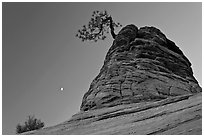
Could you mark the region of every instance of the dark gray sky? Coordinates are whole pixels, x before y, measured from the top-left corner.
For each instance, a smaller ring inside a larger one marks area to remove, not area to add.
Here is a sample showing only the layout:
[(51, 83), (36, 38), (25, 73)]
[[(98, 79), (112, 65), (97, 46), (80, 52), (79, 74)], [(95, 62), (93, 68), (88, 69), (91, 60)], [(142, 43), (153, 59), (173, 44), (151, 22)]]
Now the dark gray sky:
[[(3, 27), (2, 66), (2, 122), (3, 134), (14, 134), (17, 123), (23, 123), (28, 115), (33, 115), (45, 122), (46, 126), (54, 125), (69, 119), (74, 114), (78, 112), (84, 94), (88, 89), (92, 81), (98, 74), (105, 58), (105, 56), (112, 43), (111, 36), (104, 41), (100, 41), (96, 43), (87, 42), (83, 43), (75, 37), (76, 32), (82, 25), (87, 24), (94, 10), (107, 10), (112, 16), (114, 20), (124, 25), (127, 25), (132, 23), (140, 27), (148, 25), (157, 27), (170, 39), (175, 42), (184, 53), (188, 57), (192, 64), (194, 75), (201, 85), (202, 79), (202, 69), (201, 65), (202, 47), (202, 40), (201, 36), (202, 32), (202, 3), (134, 3), (2, 3), (3, 13), (2, 23)], [(63, 86), (64, 91), (58, 91)]]

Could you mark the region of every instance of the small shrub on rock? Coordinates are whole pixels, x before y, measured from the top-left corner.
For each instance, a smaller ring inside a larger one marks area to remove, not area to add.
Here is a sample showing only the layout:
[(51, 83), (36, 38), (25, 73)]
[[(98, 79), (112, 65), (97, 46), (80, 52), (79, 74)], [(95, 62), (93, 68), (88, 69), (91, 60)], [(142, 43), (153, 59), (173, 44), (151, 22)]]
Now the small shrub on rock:
[(17, 135), (18, 134), (29, 131), (40, 129), (44, 127), (44, 122), (41, 122), (41, 120), (36, 118), (33, 116), (28, 116), (28, 118), (25, 122), (24, 125), (18, 124), (17, 123), (16, 130)]

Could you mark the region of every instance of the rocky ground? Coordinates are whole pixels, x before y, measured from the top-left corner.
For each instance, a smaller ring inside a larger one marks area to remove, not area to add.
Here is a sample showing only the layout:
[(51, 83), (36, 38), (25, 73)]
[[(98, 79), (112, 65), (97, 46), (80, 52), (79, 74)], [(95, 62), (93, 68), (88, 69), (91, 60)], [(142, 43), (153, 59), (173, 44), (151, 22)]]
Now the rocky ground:
[(108, 134), (106, 135), (115, 134), (126, 134), (149, 135), (155, 135), (159, 134), (170, 135), (177, 135), (181, 134), (186, 135), (202, 135), (202, 97), (201, 93), (199, 93), (195, 95), (184, 95), (170, 98), (159, 101), (153, 102), (144, 102), (122, 105), (94, 110), (92, 110), (85, 112), (80, 112), (74, 115), (70, 120), (55, 126), (46, 128), (36, 131), (32, 131), (25, 134), (73, 134), (77, 135), (84, 134)]
[(140, 135), (145, 134), (149, 135), (156, 134), (202, 134), (202, 90), (197, 81), (194, 77), (190, 62), (176, 44), (170, 40), (158, 29), (154, 27), (143, 27), (139, 29), (134, 25), (128, 25), (122, 29), (116, 37), (106, 56), (105, 60), (100, 72), (92, 82), (89, 89), (85, 94), (83, 98), (79, 113), (75, 114), (71, 119), (63, 123), (36, 131), (27, 132), (26, 134), (136, 134)]

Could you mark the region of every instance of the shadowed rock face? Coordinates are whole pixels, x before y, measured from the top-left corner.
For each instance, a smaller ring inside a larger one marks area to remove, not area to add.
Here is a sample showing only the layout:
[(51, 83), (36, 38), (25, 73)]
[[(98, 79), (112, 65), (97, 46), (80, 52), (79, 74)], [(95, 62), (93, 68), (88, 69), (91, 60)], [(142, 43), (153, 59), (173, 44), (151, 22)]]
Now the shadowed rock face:
[(177, 96), (188, 94), (192, 94), (196, 93), (201, 92), (201, 89), (193, 75), (191, 64), (180, 49), (175, 45), (175, 43), (168, 39), (166, 37), (159, 29), (152, 27), (143, 27), (139, 29), (134, 25), (128, 25), (122, 29), (117, 36), (107, 54), (105, 59), (104, 64), (100, 71), (98, 75), (92, 82), (89, 89), (85, 94), (82, 101), (81, 107), (81, 111), (84, 111), (113, 106), (124, 104), (136, 103), (141, 102), (156, 101), (168, 98), (168, 97)]

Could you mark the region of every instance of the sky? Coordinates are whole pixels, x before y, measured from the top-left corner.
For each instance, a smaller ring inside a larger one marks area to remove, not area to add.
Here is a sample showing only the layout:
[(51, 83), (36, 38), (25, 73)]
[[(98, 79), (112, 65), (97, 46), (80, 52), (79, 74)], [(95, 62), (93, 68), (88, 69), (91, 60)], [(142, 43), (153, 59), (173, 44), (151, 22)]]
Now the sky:
[[(139, 3), (135, 2), (131, 3), (77, 3), (10, 3), (6, 2), (2, 4), (2, 134), (15, 134), (15, 128), (18, 123), (23, 124), (29, 115), (33, 115), (45, 123), (45, 127), (55, 125), (70, 119), (72, 115), (79, 111), (83, 95), (87, 92), (92, 81), (99, 73), (104, 61), (105, 56), (113, 41), (111, 35), (105, 41), (91, 42), (82, 42), (75, 36), (78, 29), (87, 24), (94, 10), (104, 11), (105, 9), (112, 16), (114, 21), (119, 22), (124, 26), (130, 24), (135, 24), (138, 28), (146, 26), (154, 26), (158, 28), (183, 51), (192, 64), (192, 68), (195, 76), (201, 87), (202, 81), (202, 3)], [(61, 87), (65, 90), (60, 91)], [(117, 28), (116, 33), (120, 30)]]

